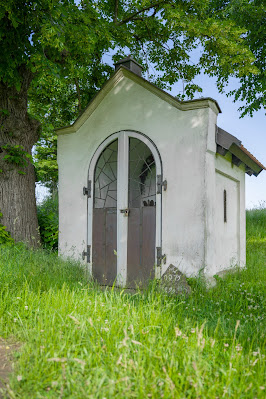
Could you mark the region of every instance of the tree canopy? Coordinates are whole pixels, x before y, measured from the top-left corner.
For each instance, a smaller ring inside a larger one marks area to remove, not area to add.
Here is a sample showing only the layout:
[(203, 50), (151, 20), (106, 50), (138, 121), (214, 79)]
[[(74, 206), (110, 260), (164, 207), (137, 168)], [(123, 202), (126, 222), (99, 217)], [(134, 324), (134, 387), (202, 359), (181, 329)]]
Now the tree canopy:
[(241, 100), (245, 103), (240, 109), (243, 117), (245, 114), (252, 116), (254, 112), (262, 108), (266, 109), (266, 24), (266, 2), (259, 0), (233, 0), (228, 8), (230, 17), (240, 26), (246, 30), (244, 37), (245, 43), (252, 52), (255, 58), (254, 65), (257, 69), (257, 73), (247, 73), (240, 77), (240, 87), (234, 90), (230, 94), (234, 95), (235, 100)]

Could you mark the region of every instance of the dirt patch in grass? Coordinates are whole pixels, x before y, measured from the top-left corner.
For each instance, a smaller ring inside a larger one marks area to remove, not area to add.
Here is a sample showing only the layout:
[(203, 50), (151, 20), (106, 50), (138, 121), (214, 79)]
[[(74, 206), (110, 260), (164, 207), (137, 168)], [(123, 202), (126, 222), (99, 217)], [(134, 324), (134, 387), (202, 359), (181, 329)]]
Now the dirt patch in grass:
[(14, 352), (18, 350), (20, 348), (20, 344), (5, 340), (0, 337), (0, 399), (4, 397), (3, 395), (6, 390), (6, 384), (8, 383), (8, 379), (9, 375), (13, 372), (14, 357), (13, 356)]

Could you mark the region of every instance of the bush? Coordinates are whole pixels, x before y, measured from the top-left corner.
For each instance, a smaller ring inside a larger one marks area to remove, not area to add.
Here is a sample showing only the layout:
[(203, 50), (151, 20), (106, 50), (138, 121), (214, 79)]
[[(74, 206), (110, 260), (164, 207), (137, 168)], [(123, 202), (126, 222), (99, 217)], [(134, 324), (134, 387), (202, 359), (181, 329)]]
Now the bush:
[(37, 209), (38, 219), (40, 229), (40, 233), (42, 241), (44, 247), (48, 249), (57, 250), (58, 246), (58, 227), (59, 223), (58, 210), (58, 196), (54, 197), (49, 197), (44, 200), (40, 205), (37, 205)]

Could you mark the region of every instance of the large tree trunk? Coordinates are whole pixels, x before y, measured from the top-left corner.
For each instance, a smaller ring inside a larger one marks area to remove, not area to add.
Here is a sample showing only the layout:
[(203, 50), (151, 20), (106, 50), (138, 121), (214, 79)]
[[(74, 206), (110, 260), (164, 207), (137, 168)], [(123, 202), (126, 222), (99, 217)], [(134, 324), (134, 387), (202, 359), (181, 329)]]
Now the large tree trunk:
[(35, 174), (34, 167), (25, 156), (20, 157), (20, 164), (15, 164), (14, 159), (4, 160), (5, 156), (9, 155), (12, 148), (17, 145), (21, 146), (27, 153), (31, 154), (32, 148), (38, 139), (40, 123), (28, 116), (27, 109), (27, 92), (32, 79), (32, 74), (23, 66), (19, 71), (22, 83), (21, 89), (18, 91), (13, 87), (8, 87), (2, 82), (0, 82), (0, 211), (3, 215), (0, 223), (6, 226), (11, 235), (15, 241), (22, 241), (31, 246), (35, 247), (39, 245), (40, 239), (38, 227), (37, 214), (35, 195)]

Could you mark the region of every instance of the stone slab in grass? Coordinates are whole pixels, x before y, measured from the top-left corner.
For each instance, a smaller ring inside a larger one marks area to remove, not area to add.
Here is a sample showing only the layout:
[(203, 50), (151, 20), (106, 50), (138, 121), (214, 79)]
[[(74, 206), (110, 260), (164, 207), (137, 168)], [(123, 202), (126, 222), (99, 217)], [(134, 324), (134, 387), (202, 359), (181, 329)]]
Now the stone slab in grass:
[(162, 276), (160, 281), (160, 285), (162, 290), (169, 295), (178, 295), (182, 294), (189, 295), (191, 292), (191, 288), (189, 285), (185, 276), (178, 268), (171, 264)]

